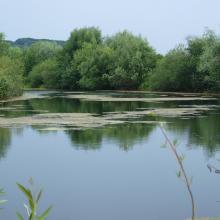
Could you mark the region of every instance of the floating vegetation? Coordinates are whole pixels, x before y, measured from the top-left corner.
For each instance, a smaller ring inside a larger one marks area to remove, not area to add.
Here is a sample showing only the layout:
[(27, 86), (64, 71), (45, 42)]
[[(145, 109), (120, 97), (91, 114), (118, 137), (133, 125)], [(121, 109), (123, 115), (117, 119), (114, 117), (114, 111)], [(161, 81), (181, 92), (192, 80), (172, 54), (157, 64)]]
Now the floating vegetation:
[[(0, 117), (0, 127), (38, 126), (40, 130), (54, 131), (63, 130), (75, 130), (80, 129), (102, 127), (108, 125), (113, 125), (127, 123), (155, 124), (158, 119), (154, 121), (154, 117), (163, 117), (187, 119), (194, 117), (203, 117), (203, 113), (215, 108), (219, 106), (212, 103), (204, 105), (200, 104), (204, 100), (216, 100), (216, 98), (203, 96), (200, 94), (196, 96), (187, 96), (171, 94), (157, 94), (157, 96), (153, 93), (146, 93), (146, 96), (142, 96), (140, 97), (134, 93), (135, 97), (126, 92), (121, 93), (117, 92), (98, 93), (76, 92), (34, 91), (26, 92), (22, 96), (2, 102), (12, 102), (6, 106), (2, 103), (0, 110), (3, 114)], [(115, 108), (108, 109), (104, 104), (99, 106), (101, 110), (93, 109), (93, 106), (89, 106), (89, 109), (84, 109), (81, 114), (81, 109), (75, 108), (75, 104), (69, 106), (68, 111), (66, 111), (66, 106), (64, 101), (64, 106), (51, 111), (50, 105), (54, 106), (54, 101), (50, 101), (49, 100), (58, 98), (63, 98), (72, 101), (71, 99), (87, 100), (97, 102), (116, 102), (120, 104), (124, 102), (134, 103), (137, 105)], [(48, 101), (46, 106), (37, 100), (33, 101), (28, 101), (24, 106), (24, 102), (13, 102), (14, 101), (24, 101), (31, 100), (34, 99), (40, 99)], [(168, 107), (167, 104), (158, 106), (159, 102), (177, 102), (174, 106)], [(194, 103), (190, 106), (187, 102), (182, 104), (177, 101), (199, 101), (199, 105)], [(150, 104), (140, 105), (136, 102), (150, 102), (157, 103), (156, 106)], [(92, 113), (97, 111), (99, 114)], [(20, 115), (19, 115), (15, 112), (20, 112)]]
[(39, 110), (35, 109), (37, 110), (29, 109), (14, 109), (10, 108), (12, 109), (6, 108), (4, 109), (0, 109), (0, 111), (9, 112), (26, 112), (41, 113), (46, 113), (50, 111), (44, 110)]
[[(129, 122), (134, 123), (149, 123), (147, 124), (159, 123), (155, 121), (147, 121), (145, 117), (148, 116), (177, 117), (193, 117), (198, 115), (205, 111), (211, 110), (208, 108), (203, 108), (201, 107), (197, 108), (163, 108), (150, 110), (138, 111), (109, 112), (106, 112), (102, 115), (93, 114), (87, 113), (52, 113), (38, 114), (30, 116), (17, 117), (13, 118), (8, 118), (0, 117), (0, 127), (7, 127), (20, 126), (31, 125), (46, 126), (52, 130), (62, 129), (63, 130), (62, 126), (71, 129), (88, 128), (92, 128), (101, 127), (106, 125), (110, 125), (121, 124)], [(135, 121), (132, 119), (140, 119), (139, 121)], [(59, 128), (54, 129), (58, 126)]]
[(0, 103), (4, 103), (18, 101), (23, 101), (33, 99), (42, 98), (46, 98), (48, 97), (49, 99), (49, 94), (53, 92), (48, 92), (48, 90), (46, 94), (46, 92), (37, 92), (39, 93), (32, 92), (26, 92), (22, 94), (24, 95), (16, 97), (4, 100), (0, 100)]
[(205, 108), (203, 107), (212, 108), (219, 108), (220, 106), (220, 105), (179, 105), (179, 107), (184, 107), (189, 108), (187, 107), (194, 108)]
[(60, 127), (56, 126), (58, 127), (49, 127), (36, 129), (39, 131), (61, 131), (70, 130), (70, 128), (64, 127)]
[(0, 121), (0, 126), (5, 127), (3, 126), (30, 125), (35, 125), (56, 126), (72, 126), (86, 128), (90, 128), (100, 127), (109, 124), (113, 124), (124, 123), (119, 121), (108, 120), (102, 117), (98, 117), (95, 115), (87, 113), (49, 113), (47, 114), (38, 114), (33, 116), (29, 116), (13, 118), (1, 118)]
[(210, 97), (204, 97), (200, 96), (196, 97), (162, 97), (148, 98), (144, 98), (118, 97), (112, 97), (107, 95), (91, 94), (78, 94), (74, 95), (66, 95), (65, 98), (77, 99), (81, 99), (91, 101), (113, 102), (152, 102), (171, 101), (184, 101), (209, 100), (216, 100), (216, 98)]
[(51, 132), (55, 131), (53, 132), (60, 131), (65, 131), (69, 130), (68, 131), (72, 130), (77, 131), (84, 129), (83, 128), (71, 126), (65, 126), (67, 127), (61, 126), (57, 126), (53, 127), (37, 127), (35, 128), (39, 131), (48, 132), (46, 131)]
[(108, 118), (114, 119), (139, 118), (145, 116), (153, 116), (172, 117), (190, 116), (192, 117), (200, 114), (203, 112), (210, 110), (210, 108), (204, 107), (205, 108), (200, 107), (198, 108), (161, 108), (149, 110), (139, 111), (133, 111), (115, 112), (107, 112), (105, 117)]

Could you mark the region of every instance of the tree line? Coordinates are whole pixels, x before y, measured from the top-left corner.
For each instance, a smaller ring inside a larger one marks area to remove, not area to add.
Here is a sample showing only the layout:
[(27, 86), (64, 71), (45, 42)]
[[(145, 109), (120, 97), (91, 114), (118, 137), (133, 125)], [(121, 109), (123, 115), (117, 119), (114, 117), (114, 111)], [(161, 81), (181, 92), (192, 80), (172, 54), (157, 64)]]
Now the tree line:
[(98, 28), (92, 27), (73, 30), (68, 40), (62, 45), (52, 41), (38, 41), (26, 47), (17, 47), (8, 43), (5, 39), (3, 34), (0, 34), (0, 98), (5, 98), (21, 94), (23, 87), (56, 89), (67, 90), (108, 90), (112, 89), (123, 90), (146, 90), (163, 91), (202, 92), (206, 91), (215, 92), (220, 92), (220, 37), (212, 31), (208, 30), (201, 36), (188, 38), (186, 45), (180, 45), (170, 51), (165, 55), (158, 54), (149, 44), (148, 41), (140, 36), (136, 36), (127, 31), (120, 32), (110, 37), (103, 37), (101, 32)]

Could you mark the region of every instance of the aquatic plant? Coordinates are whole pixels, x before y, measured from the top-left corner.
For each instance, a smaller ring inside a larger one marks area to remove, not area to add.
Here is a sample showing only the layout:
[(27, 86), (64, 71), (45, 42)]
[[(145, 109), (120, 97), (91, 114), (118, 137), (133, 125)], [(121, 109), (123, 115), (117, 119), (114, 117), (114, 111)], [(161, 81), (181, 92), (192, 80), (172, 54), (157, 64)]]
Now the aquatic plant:
[[(32, 189), (33, 185), (33, 181), (31, 178), (29, 182), (31, 185), (30, 189), (21, 184), (17, 183), (17, 185), (20, 190), (25, 196), (28, 201), (28, 205), (24, 203), (24, 207), (28, 218), (28, 220), (45, 220), (48, 216), (52, 208), (52, 205), (43, 212), (44, 213), (38, 214), (38, 210), (39, 202), (41, 198), (43, 191), (42, 189), (40, 190), (36, 193), (32, 192), (35, 191)], [(25, 220), (25, 219), (20, 212), (16, 212), (18, 220)]]

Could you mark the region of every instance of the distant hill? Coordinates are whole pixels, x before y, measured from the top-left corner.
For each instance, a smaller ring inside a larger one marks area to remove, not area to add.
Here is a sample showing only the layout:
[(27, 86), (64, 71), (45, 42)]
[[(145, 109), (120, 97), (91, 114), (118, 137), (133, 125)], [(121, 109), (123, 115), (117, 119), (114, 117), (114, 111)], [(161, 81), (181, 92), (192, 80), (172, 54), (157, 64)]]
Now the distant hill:
[(26, 38), (20, 38), (15, 41), (6, 41), (9, 43), (14, 46), (23, 47), (28, 47), (34, 43), (41, 41), (49, 42), (53, 42), (58, 44), (62, 46), (65, 44), (65, 41), (58, 40), (42, 39)]

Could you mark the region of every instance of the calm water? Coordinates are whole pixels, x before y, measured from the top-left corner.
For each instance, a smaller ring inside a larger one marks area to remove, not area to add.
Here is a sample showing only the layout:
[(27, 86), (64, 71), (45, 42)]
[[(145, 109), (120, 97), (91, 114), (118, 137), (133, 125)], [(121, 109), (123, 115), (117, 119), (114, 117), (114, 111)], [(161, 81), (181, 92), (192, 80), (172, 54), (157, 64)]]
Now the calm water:
[[(41, 207), (46, 207), (52, 203), (54, 207), (49, 219), (54, 220), (146, 220), (183, 220), (190, 216), (191, 210), (189, 196), (183, 183), (176, 175), (178, 166), (169, 148), (160, 148), (165, 140), (156, 124), (129, 123), (107, 126), (101, 128), (78, 130), (63, 130), (53, 131), (43, 130), (36, 126), (0, 127), (0, 169), (1, 177), (0, 186), (4, 188), (7, 193), (6, 197), (9, 201), (5, 207), (0, 213), (0, 219), (9, 220), (15, 219), (15, 211), (22, 211), (23, 196), (16, 187), (16, 181), (26, 184), (30, 176), (34, 178), (36, 187), (44, 187), (44, 195), (41, 202)], [(126, 111), (135, 111), (144, 108), (168, 108), (200, 106), (211, 106), (210, 110), (193, 117), (166, 117), (147, 116), (144, 120), (160, 120), (168, 122), (166, 126), (167, 132), (171, 139), (178, 139), (179, 145), (177, 150), (185, 155), (184, 165), (189, 176), (193, 176), (193, 183), (192, 187), (196, 202), (198, 216), (220, 216), (220, 193), (219, 188), (220, 176), (210, 172), (207, 168), (208, 163), (220, 168), (220, 117), (220, 100), (152, 102), (112, 102), (90, 101), (65, 98), (65, 94), (44, 92), (33, 92), (28, 92), (29, 96), (34, 94), (40, 97), (22, 101), (17, 101), (0, 104), (0, 115), (7, 118), (27, 116), (44, 112), (55, 113), (69, 113), (73, 112), (94, 113), (101, 115), (105, 112)], [(158, 94), (108, 93), (107, 95), (115, 97), (158, 97)]]

